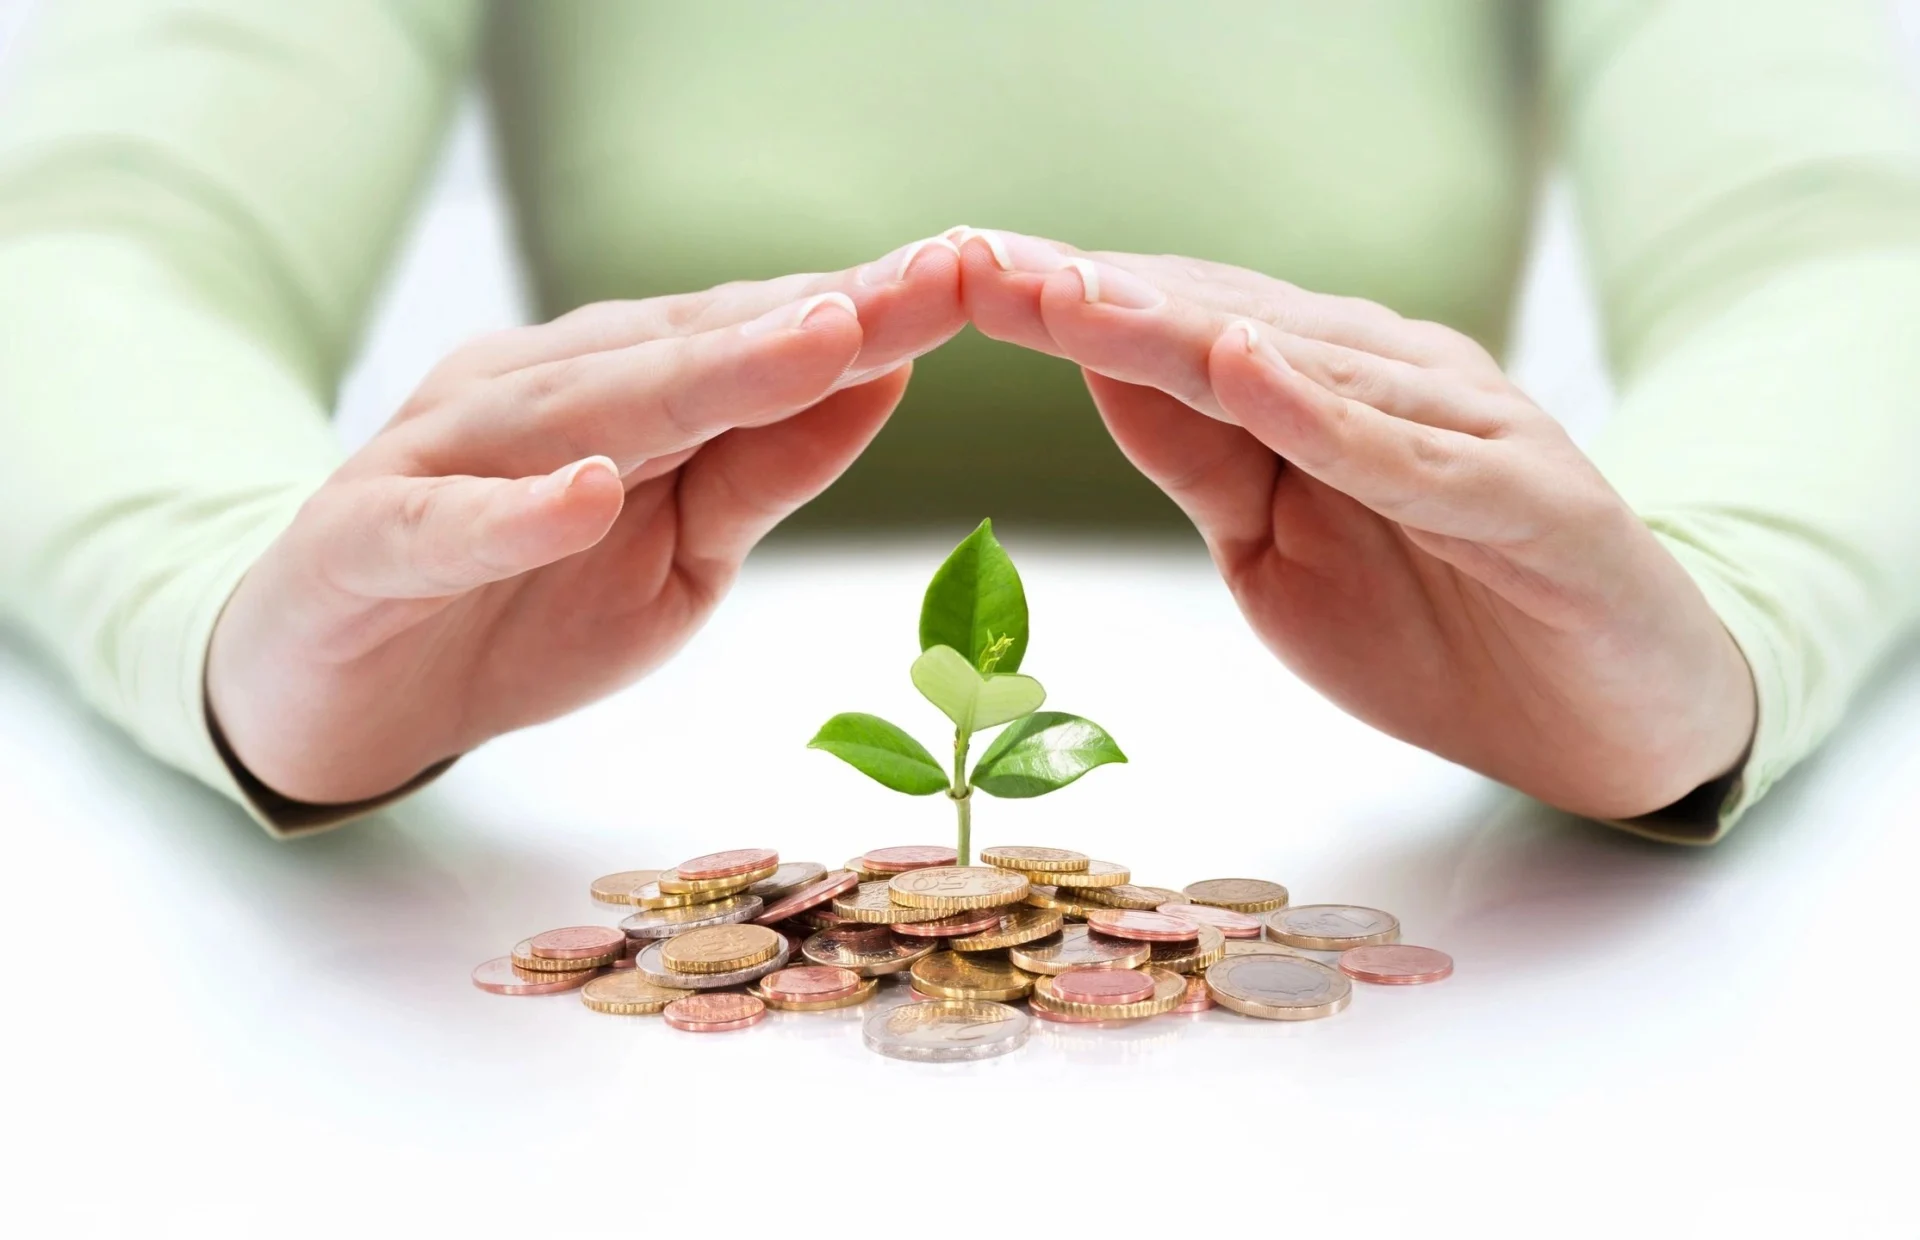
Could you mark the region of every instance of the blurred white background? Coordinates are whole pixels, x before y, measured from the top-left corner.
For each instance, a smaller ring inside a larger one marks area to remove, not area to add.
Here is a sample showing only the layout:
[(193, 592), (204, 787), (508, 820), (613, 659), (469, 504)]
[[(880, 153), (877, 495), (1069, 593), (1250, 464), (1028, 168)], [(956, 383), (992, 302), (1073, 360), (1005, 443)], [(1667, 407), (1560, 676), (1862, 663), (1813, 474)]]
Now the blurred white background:
[[(337, 424), (344, 440), (356, 444), (372, 433), (410, 392), (433, 362), (455, 345), (480, 332), (525, 320), (526, 310), (483, 117), (477, 105), (469, 103), (450, 137), (433, 190), (420, 210), (356, 366), (342, 387)], [(1571, 204), (1559, 183), (1548, 184), (1508, 366), (1522, 387), (1584, 440), (1604, 417), (1610, 397)], [(0, 79), (4, 78), (11, 50), (34, 8), (60, 0), (0, 0)], [(1920, 0), (1889, 0), (1916, 79), (1920, 84)]]

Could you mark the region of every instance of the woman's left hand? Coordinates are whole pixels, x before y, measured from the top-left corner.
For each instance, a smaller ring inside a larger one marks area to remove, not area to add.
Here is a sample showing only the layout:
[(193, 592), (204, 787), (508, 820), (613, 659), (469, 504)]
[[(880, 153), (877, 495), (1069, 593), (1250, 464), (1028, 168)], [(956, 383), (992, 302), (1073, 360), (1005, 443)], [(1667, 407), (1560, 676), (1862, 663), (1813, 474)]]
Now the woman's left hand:
[(967, 229), (948, 234), (963, 245), (962, 296), (983, 333), (1078, 362), (1104, 420), (1127, 456), (1193, 519), (1246, 618), (1282, 661), (1348, 711), (1379, 728), (1579, 814), (1621, 819), (1660, 809), (1739, 764), (1755, 726), (1755, 694), (1745, 661), (1697, 585), (1555, 421), (1518, 390), (1484, 350), (1460, 333), (1364, 301), (1313, 293), (1246, 269), (1176, 257), (1081, 252), (1037, 238)]

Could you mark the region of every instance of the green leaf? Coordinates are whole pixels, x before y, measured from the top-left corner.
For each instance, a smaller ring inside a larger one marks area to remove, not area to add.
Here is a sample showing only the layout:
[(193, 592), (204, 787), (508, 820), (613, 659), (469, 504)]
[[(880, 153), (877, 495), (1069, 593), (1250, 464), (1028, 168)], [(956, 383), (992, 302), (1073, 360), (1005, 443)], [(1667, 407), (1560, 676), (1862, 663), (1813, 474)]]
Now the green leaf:
[(942, 645), (955, 649), (977, 670), (984, 655), (999, 637), (1011, 640), (994, 667), (998, 672), (1017, 672), (1028, 644), (1028, 612), (1023, 586), (1012, 562), (992, 532), (989, 519), (963, 540), (937, 569), (923, 599), (918, 635), (922, 650)]
[(923, 652), (913, 663), (910, 674), (916, 688), (951, 719), (959, 729), (969, 734), (1005, 723), (1036, 711), (1045, 701), (1045, 691), (1038, 681), (1025, 675), (999, 674), (983, 677), (957, 650), (940, 644)]
[(997, 797), (1022, 798), (1039, 796), (1071, 783), (1096, 766), (1128, 760), (1105, 730), (1090, 720), (1060, 712), (1041, 712), (1017, 721), (993, 741), (974, 768), (970, 785)]
[(888, 788), (915, 796), (950, 790), (949, 777), (924, 747), (900, 728), (876, 716), (863, 713), (841, 713), (828, 720), (808, 745), (832, 753)]

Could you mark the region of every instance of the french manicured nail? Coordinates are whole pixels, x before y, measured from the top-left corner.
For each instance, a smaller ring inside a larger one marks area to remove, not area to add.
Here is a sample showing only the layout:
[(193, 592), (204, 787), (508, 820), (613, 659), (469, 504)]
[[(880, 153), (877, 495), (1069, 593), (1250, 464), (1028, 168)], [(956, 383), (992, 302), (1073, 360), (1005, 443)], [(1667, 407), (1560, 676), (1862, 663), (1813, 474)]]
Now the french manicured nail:
[(942, 235), (918, 240), (860, 269), (857, 276), (859, 283), (865, 286), (878, 286), (905, 280), (916, 258), (929, 247), (942, 248), (958, 257), (957, 244), (946, 236)]
[(618, 468), (614, 461), (603, 455), (596, 455), (574, 462), (535, 480), (530, 489), (533, 496), (542, 497), (569, 490), (586, 471), (597, 469), (603, 470), (616, 480), (619, 476)]
[(857, 310), (851, 298), (841, 292), (829, 292), (810, 297), (799, 302), (778, 308), (741, 326), (742, 335), (756, 336), (774, 331), (801, 327), (818, 309), (830, 304), (838, 307), (857, 319)]
[(1090, 304), (1099, 304), (1129, 309), (1151, 309), (1165, 302), (1165, 295), (1147, 281), (1111, 265), (1080, 258), (1069, 258), (1064, 261), (1080, 275), (1085, 301)]
[(1277, 371), (1288, 372), (1291, 368), (1280, 350), (1262, 337), (1258, 327), (1254, 322), (1242, 319), (1231, 323), (1227, 329), (1227, 333), (1239, 336), (1246, 351), (1261, 363)]
[(1049, 274), (1067, 265), (1067, 258), (1056, 247), (1041, 239), (1016, 233), (974, 229), (962, 226), (955, 243), (963, 248), (969, 239), (978, 238), (986, 245), (996, 265), (1002, 270), (1038, 274)]

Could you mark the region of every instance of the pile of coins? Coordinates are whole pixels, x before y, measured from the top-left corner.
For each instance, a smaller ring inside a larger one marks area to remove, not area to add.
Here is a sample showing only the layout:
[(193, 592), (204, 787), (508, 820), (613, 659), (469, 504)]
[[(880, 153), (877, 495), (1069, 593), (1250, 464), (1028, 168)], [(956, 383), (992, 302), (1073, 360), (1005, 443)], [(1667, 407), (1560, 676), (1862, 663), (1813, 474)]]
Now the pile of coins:
[(1017, 846), (984, 849), (979, 866), (958, 866), (951, 847), (902, 846), (873, 850), (832, 871), (815, 862), (781, 862), (771, 849), (736, 849), (699, 856), (668, 870), (627, 870), (595, 880), (589, 892), (598, 902), (639, 908), (614, 927), (573, 926), (537, 934), (474, 970), (474, 984), (493, 993), (527, 995), (579, 989), (587, 1008), (613, 1014), (660, 1014), (674, 1028), (695, 1032), (734, 1031), (760, 1022), (768, 1009), (812, 1013), (867, 1004), (887, 979), (905, 980), (907, 1002), (875, 1010), (863, 1023), (866, 1046), (896, 1059), (963, 1061), (1007, 1053), (1025, 1042), (1033, 1020), (1108, 1027), (1215, 1007), (1262, 1019), (1305, 1020), (1333, 1015), (1348, 1006), (1353, 980), (1390, 985), (1428, 984), (1451, 975), (1452, 961), (1438, 950), (1401, 944), (1398, 919), (1377, 909), (1335, 904), (1292, 906), (1285, 886), (1257, 878), (1209, 879), (1174, 889), (1135, 885), (1127, 868), (1065, 849)]

